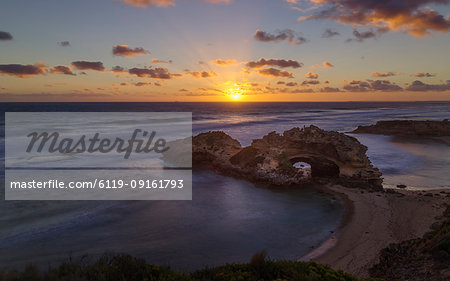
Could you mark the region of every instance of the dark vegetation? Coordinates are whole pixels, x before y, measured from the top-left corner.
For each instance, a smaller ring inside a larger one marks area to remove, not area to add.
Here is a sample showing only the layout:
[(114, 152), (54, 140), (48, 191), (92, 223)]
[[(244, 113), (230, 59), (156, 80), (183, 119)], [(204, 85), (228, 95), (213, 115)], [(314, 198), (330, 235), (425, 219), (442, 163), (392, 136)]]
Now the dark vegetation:
[(39, 272), (35, 266), (28, 266), (22, 271), (0, 271), (0, 281), (22, 280), (27, 281), (85, 281), (89, 280), (96, 281), (120, 281), (133, 280), (152, 281), (156, 280), (173, 281), (190, 281), (194, 280), (203, 281), (228, 281), (249, 280), (253, 281), (273, 280), (280, 281), (285, 280), (308, 281), (355, 281), (368, 279), (359, 279), (341, 271), (335, 271), (326, 266), (317, 264), (313, 262), (279, 261), (274, 261), (266, 259), (265, 253), (256, 253), (248, 264), (231, 264), (215, 267), (207, 267), (191, 273), (182, 273), (163, 266), (156, 266), (148, 263), (143, 259), (133, 257), (129, 255), (118, 255), (110, 257), (105, 256), (92, 263), (86, 263), (69, 261), (56, 268), (50, 269), (45, 272)]

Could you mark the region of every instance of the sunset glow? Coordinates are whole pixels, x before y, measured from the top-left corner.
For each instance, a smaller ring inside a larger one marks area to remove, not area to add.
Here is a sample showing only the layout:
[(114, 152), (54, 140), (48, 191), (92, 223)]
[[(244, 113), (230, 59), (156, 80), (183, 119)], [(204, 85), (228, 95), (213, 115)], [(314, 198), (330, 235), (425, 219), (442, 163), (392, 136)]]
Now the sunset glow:
[[(426, 0), (415, 4), (396, 5), (396, 1), (385, 1), (378, 6), (369, 1), (362, 1), (358, 6), (359, 12), (347, 1), (292, 1), (280, 0), (242, 1), (164, 1), (107, 0), (93, 1), (82, 0), (40, 5), (25, 10), (18, 1), (7, 1), (0, 12), (0, 47), (2, 54), (0, 65), (0, 98), (4, 101), (288, 101), (376, 101), (450, 100), (450, 70), (445, 62), (449, 60), (449, 5)], [(360, 12), (371, 16), (362, 18), (354, 16)], [(33, 22), (33, 28), (24, 22), (23, 17)], [(83, 22), (76, 16), (83, 14)], [(422, 21), (419, 14), (428, 19)]]
[(227, 89), (228, 96), (233, 100), (236, 101), (241, 100), (243, 96), (243, 89), (242, 89), (236, 85), (235, 86), (235, 87)]

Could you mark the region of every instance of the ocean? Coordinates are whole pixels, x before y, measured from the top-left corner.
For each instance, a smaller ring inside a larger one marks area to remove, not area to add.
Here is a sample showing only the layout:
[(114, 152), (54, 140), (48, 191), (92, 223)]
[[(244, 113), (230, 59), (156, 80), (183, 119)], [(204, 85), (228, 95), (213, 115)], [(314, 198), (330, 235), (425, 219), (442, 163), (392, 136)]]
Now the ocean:
[[(188, 202), (176, 201), (5, 201), (2, 189), (0, 197), (0, 266), (7, 268), (22, 267), (29, 262), (44, 267), (72, 258), (78, 258), (86, 254), (93, 257), (106, 253), (126, 253), (145, 258), (149, 262), (189, 271), (209, 265), (248, 261), (254, 253), (265, 250), (272, 259), (299, 259), (326, 240), (339, 225), (343, 215), (343, 204), (335, 197), (312, 190), (274, 190), (258, 187), (246, 181), (225, 177), (210, 171), (193, 171), (193, 200)], [(334, 130), (345, 133), (353, 130), (359, 125), (368, 125), (380, 120), (441, 120), (450, 118), (450, 102), (398, 102), (290, 103), (233, 103), (0, 103), (2, 112), (50, 111), (75, 112), (193, 112), (193, 134), (220, 129), (240, 141), (244, 146), (272, 131), (282, 132), (293, 127), (315, 125), (327, 130)], [(399, 184), (404, 184), (413, 189), (450, 188), (450, 149), (448, 145), (429, 140), (406, 140), (387, 136), (365, 135), (352, 135), (368, 147), (368, 155), (373, 164), (382, 171), (385, 187), (394, 187)], [(2, 129), (0, 138), (2, 159), (4, 162), (4, 129)], [(2, 164), (1, 179), (3, 189), (4, 166)], [(4, 127), (4, 117), (2, 113), (0, 123)]]

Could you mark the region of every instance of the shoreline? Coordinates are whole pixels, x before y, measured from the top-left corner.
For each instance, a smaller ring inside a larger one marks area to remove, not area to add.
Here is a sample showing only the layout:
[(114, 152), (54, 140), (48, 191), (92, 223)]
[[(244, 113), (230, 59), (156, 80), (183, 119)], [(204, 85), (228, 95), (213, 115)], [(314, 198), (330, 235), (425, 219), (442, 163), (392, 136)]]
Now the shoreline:
[(333, 234), (326, 240), (319, 245), (319, 246), (300, 258), (300, 261), (312, 261), (320, 257), (333, 248), (338, 243), (340, 235), (347, 225), (348, 226), (353, 218), (355, 210), (353, 202), (349, 198), (345, 193), (337, 191), (332, 189), (328, 185), (318, 187), (318, 189), (324, 192), (329, 194), (338, 196), (342, 202), (344, 207), (344, 213), (342, 217), (341, 221), (339, 225)]
[(437, 221), (436, 217), (441, 216), (445, 208), (445, 203), (450, 195), (450, 190), (446, 189), (416, 191), (396, 189), (395, 193), (387, 192), (369, 192), (354, 188), (348, 188), (340, 186), (327, 186), (320, 188), (324, 191), (340, 197), (345, 207), (344, 216), (338, 229), (325, 241), (318, 247), (300, 259), (302, 262), (311, 260), (322, 264), (326, 264), (335, 269), (339, 269), (363, 278), (369, 277), (368, 269), (378, 262), (380, 251), (391, 243), (396, 243), (421, 236), (430, 230), (430, 226)]

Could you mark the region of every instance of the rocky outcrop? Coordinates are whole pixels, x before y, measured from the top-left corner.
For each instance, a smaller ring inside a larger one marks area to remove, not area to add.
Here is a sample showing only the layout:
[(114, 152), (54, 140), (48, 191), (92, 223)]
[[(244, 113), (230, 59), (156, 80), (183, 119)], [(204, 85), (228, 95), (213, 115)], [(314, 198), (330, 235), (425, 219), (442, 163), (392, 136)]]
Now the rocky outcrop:
[[(302, 185), (313, 182), (325, 183), (330, 182), (338, 183), (348, 186), (376, 190), (382, 190), (382, 184), (381, 173), (370, 162), (366, 154), (367, 148), (354, 138), (337, 132), (325, 131), (315, 126), (311, 126), (302, 129), (296, 128), (286, 131), (282, 135), (272, 132), (260, 139), (254, 140), (250, 146), (242, 148), (238, 141), (222, 132), (210, 132), (197, 135), (192, 140), (194, 166), (201, 164), (209, 166), (224, 173), (246, 178), (254, 182), (261, 182), (277, 186)], [(311, 173), (307, 173), (302, 169), (295, 168), (293, 164), (301, 161), (311, 165)]]
[(450, 136), (450, 122), (446, 119), (442, 121), (429, 121), (407, 120), (378, 121), (375, 125), (363, 126), (359, 126), (351, 133), (359, 133), (378, 134), (400, 136), (423, 137), (441, 137)]

